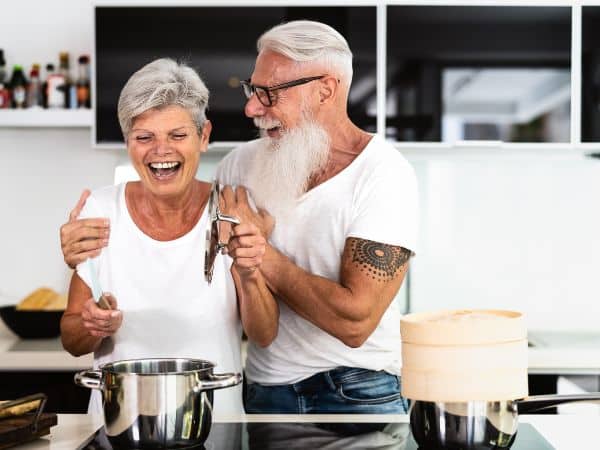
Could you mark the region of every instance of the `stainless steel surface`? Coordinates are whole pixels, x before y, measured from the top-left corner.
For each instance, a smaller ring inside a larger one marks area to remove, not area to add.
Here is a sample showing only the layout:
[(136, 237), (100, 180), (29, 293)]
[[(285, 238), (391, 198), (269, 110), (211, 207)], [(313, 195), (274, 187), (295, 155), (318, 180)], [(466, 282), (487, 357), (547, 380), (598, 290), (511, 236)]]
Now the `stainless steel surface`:
[(179, 358), (180, 359), (147, 359), (119, 361), (103, 365), (100, 369), (80, 372), (75, 376), (75, 383), (85, 387), (102, 391), (106, 432), (112, 443), (120, 448), (136, 449), (145, 448), (178, 448), (202, 444), (208, 435), (212, 423), (213, 390), (233, 386), (241, 382), (241, 374), (213, 374), (214, 364), (209, 361)]
[(409, 413), (410, 417), (410, 427), (416, 442), (421, 446), (427, 448), (437, 448), (471, 450), (497, 449), (510, 448), (514, 441), (517, 433), (519, 412), (530, 412), (567, 403), (588, 402), (600, 402), (600, 393), (573, 395), (551, 395), (533, 396), (518, 400), (494, 401), (444, 402), (412, 401)]
[(211, 192), (208, 205), (208, 213), (209, 215), (206, 234), (205, 263), (204, 271), (206, 280), (210, 284), (212, 277), (216, 255), (225, 248), (228, 242), (221, 242), (220, 229), (220, 222), (227, 222), (236, 225), (240, 223), (238, 219), (232, 216), (222, 214), (219, 207), (220, 191), (219, 183), (215, 181), (212, 186)]

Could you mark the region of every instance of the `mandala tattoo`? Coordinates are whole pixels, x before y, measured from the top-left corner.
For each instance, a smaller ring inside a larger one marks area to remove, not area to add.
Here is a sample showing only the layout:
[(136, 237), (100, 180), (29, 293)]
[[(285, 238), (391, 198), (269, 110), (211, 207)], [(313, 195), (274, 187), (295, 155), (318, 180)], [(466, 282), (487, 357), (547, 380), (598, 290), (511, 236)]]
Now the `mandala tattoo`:
[(404, 266), (411, 256), (411, 251), (402, 247), (389, 245), (373, 241), (355, 238), (348, 238), (352, 255), (352, 262), (359, 267), (362, 272), (374, 279), (381, 281), (389, 281), (393, 279), (399, 270)]

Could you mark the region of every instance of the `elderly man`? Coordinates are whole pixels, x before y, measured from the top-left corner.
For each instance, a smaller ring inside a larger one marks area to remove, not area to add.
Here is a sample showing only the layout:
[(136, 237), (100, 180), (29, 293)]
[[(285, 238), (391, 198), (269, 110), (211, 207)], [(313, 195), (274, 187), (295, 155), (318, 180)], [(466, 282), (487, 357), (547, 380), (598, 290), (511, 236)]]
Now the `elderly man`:
[(273, 343), (264, 349), (250, 343), (246, 368), (247, 379), (246, 412), (270, 413), (406, 413), (406, 405), (400, 395), (400, 360), (399, 309), (394, 300), (408, 268), (408, 260), (415, 248), (417, 224), (417, 188), (413, 170), (399, 152), (379, 137), (368, 134), (352, 123), (347, 114), (347, 103), (352, 74), (352, 54), (345, 39), (331, 27), (318, 22), (296, 21), (274, 27), (259, 38), (257, 59), (251, 79), (242, 83), (247, 100), (245, 112), (260, 130), (261, 138), (234, 149), (219, 166), (216, 178), (222, 183), (246, 187), (259, 208), (268, 211), (275, 219), (275, 227), (269, 237), (269, 226), (263, 224), (264, 213), (255, 213), (247, 204), (244, 189), (225, 190), (226, 207), (238, 215), (258, 225), (269, 240), (261, 271), (280, 304), (279, 332)]
[[(329, 26), (313, 21), (296, 21), (274, 27), (259, 38), (254, 73), (243, 85), (247, 101), (245, 112), (260, 130), (261, 138), (234, 149), (221, 163), (216, 174), (219, 182), (238, 186), (224, 189), (225, 209), (258, 226), (269, 240), (260, 270), (281, 305), (277, 338), (266, 348), (249, 344), (246, 372), (247, 385), (245, 408), (252, 413), (406, 413), (406, 404), (400, 393), (400, 360), (399, 307), (393, 300), (405, 277), (410, 256), (415, 250), (417, 226), (417, 188), (413, 169), (396, 149), (379, 137), (366, 133), (351, 122), (346, 108), (352, 75), (352, 54), (345, 39)], [(71, 264), (85, 256), (99, 251), (108, 238), (107, 228), (99, 222), (75, 221), (85, 193), (60, 234), (66, 261)], [(245, 187), (249, 190), (260, 212), (248, 204)]]

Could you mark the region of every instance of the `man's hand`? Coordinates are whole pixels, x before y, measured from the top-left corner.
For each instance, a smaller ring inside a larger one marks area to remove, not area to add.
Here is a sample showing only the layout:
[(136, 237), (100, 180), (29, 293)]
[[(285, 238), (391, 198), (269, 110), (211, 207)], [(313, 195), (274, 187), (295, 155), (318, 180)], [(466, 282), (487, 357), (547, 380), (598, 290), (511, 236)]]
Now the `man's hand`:
[(111, 310), (100, 309), (93, 298), (89, 298), (84, 304), (81, 314), (83, 325), (91, 336), (104, 338), (113, 335), (121, 326), (123, 318), (122, 312), (117, 309), (117, 300), (109, 293), (103, 293), (104, 297), (110, 302)]
[(74, 209), (70, 212), (68, 222), (61, 226), (60, 231), (61, 246), (65, 262), (70, 268), (74, 269), (76, 265), (91, 257), (99, 255), (102, 248), (107, 246), (110, 229), (109, 219), (101, 218), (77, 219), (91, 192), (87, 189), (82, 192), (80, 199)]
[(251, 223), (242, 223), (233, 227), (232, 235), (227, 246), (228, 253), (234, 260), (233, 264), (236, 270), (242, 277), (250, 275), (259, 267), (261, 263), (266, 250), (266, 240), (261, 234), (257, 226)]
[(247, 190), (243, 186), (238, 186), (234, 192), (231, 186), (226, 186), (221, 190), (220, 206), (223, 213), (238, 218), (242, 224), (252, 224), (256, 226), (260, 234), (267, 240), (270, 236), (273, 230), (275, 223), (274, 218), (266, 211), (260, 208), (258, 212), (253, 210), (249, 203)]

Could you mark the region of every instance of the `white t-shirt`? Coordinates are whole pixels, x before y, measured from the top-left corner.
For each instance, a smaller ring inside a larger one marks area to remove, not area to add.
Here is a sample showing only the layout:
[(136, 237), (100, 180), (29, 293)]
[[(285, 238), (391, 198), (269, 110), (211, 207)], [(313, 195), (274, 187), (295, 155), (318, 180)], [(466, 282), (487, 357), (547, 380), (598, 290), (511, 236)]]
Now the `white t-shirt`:
[[(114, 295), (123, 314), (123, 323), (115, 335), (104, 340), (94, 355), (94, 367), (112, 361), (141, 358), (182, 357), (208, 360), (216, 364), (214, 373), (241, 372), (241, 325), (238, 312), (235, 287), (230, 272), (231, 258), (221, 255), (217, 256), (211, 285), (204, 280), (205, 233), (208, 218), (207, 207), (192, 231), (173, 241), (157, 241), (142, 232), (133, 221), (127, 208), (124, 183), (117, 186), (110, 186), (95, 190), (87, 200), (80, 217), (108, 217), (110, 221), (109, 244), (94, 261), (102, 289)], [(241, 385), (214, 391), (215, 416), (235, 415), (243, 413)], [(89, 411), (101, 412), (101, 396), (94, 390)], [(91, 287), (88, 266), (81, 263), (77, 268), (78, 275)]]
[[(403, 247), (415, 251), (417, 238), (418, 204), (417, 184), (414, 170), (400, 153), (383, 139), (374, 136), (365, 148), (350, 165), (332, 178), (310, 190), (299, 199), (292, 213), (284, 220), (277, 219), (270, 243), (297, 265), (311, 273), (339, 282), (341, 260), (346, 238), (355, 237)], [(295, 313), (280, 301), (280, 314), (278, 335), (272, 344), (264, 348), (249, 343), (246, 373), (248, 381), (264, 384), (290, 384), (339, 366), (360, 367), (400, 375), (400, 312), (396, 302), (391, 303), (374, 332), (360, 348), (351, 348)], [(217, 178), (221, 184), (242, 185), (251, 188), (251, 184), (247, 177), (252, 158), (260, 139), (240, 146), (225, 157), (217, 171)]]

